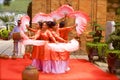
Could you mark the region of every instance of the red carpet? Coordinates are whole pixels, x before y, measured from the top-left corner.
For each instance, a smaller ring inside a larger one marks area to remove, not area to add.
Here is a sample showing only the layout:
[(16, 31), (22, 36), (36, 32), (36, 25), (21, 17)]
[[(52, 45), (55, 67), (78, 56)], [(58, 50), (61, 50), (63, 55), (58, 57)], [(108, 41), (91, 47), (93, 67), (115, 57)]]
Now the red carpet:
[[(69, 72), (62, 74), (47, 74), (40, 72), (39, 75), (39, 80), (118, 80), (116, 76), (115, 75), (104, 72), (97, 67), (93, 64), (85, 60), (81, 59), (73, 59), (69, 61), (71, 70)], [(6, 59), (0, 59), (0, 80), (22, 80), (21, 73), (22, 75), (22, 72), (26, 66), (28, 66), (31, 62), (30, 60), (26, 59), (18, 59), (14, 60), (10, 59), (4, 60)]]

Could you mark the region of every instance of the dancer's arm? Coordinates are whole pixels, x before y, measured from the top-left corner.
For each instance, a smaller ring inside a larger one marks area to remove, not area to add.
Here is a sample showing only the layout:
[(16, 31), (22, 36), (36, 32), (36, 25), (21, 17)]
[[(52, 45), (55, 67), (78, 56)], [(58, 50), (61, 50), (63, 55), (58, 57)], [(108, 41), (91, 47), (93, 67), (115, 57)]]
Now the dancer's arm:
[(47, 33), (50, 38), (52, 41), (52, 42), (57, 43), (59, 43), (57, 41), (50, 31), (47, 32)]
[(62, 42), (68, 42), (62, 38), (56, 33), (53, 31), (52, 34), (54, 36), (57, 41)]
[(40, 34), (40, 30), (38, 30), (36, 34), (33, 36), (29, 38), (31, 39), (35, 39), (35, 41), (38, 37), (39, 39)]
[(30, 26), (26, 25), (27, 29), (33, 32), (37, 32), (37, 30), (29, 27)]
[(77, 25), (76, 23), (75, 25), (67, 27), (61, 28), (58, 29), (61, 31), (67, 31), (68, 32), (73, 30)]

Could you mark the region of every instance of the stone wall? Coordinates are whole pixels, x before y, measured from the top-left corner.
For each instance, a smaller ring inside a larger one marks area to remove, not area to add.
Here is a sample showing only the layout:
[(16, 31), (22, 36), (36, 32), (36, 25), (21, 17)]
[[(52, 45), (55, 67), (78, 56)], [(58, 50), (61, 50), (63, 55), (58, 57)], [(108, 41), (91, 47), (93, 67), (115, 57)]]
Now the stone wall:
[[(108, 0), (107, 9), (107, 20), (112, 21), (113, 20), (117, 20), (115, 19), (119, 16), (115, 16), (118, 15), (118, 12), (117, 12), (119, 9), (119, 15), (120, 13), (120, 0)], [(120, 21), (120, 20), (119, 19), (119, 21)]]
[[(36, 15), (35, 14), (40, 12), (49, 13), (55, 10), (61, 6), (61, 5), (66, 4), (70, 4), (74, 9), (75, 10), (79, 10), (84, 12), (88, 14), (90, 18), (90, 21), (86, 27), (86, 29), (80, 37), (81, 45), (81, 49), (84, 51), (86, 51), (86, 42), (88, 37), (86, 37), (91, 30), (92, 30), (92, 26), (91, 26), (93, 21), (97, 21), (99, 24), (103, 25), (104, 29), (105, 27), (106, 20), (107, 4), (107, 0), (32, 0), (32, 17)], [(65, 20), (67, 21), (67, 24), (68, 26), (73, 24), (74, 22), (74, 20), (70, 19)], [(75, 33), (73, 32), (72, 32), (73, 34)]]

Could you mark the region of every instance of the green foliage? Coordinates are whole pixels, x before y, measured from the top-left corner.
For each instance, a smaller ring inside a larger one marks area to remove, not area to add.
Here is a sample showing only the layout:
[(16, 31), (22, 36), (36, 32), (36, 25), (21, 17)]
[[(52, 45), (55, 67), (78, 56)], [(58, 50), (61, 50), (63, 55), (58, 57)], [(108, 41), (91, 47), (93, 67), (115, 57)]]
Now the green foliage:
[[(108, 48), (108, 45), (106, 43), (102, 43), (100, 42), (103, 37), (102, 35), (102, 31), (105, 30), (100, 26), (102, 25), (95, 23), (97, 22), (94, 22), (93, 27), (93, 31), (89, 32), (89, 35), (92, 35), (93, 41), (91, 42), (87, 42), (86, 44), (86, 48), (88, 52), (88, 53), (92, 53), (93, 52), (94, 53), (93, 51), (94, 49), (97, 50), (97, 54), (101, 57), (103, 57), (105, 54)], [(92, 52), (91, 52), (91, 51), (92, 51)]]
[(4, 29), (0, 31), (0, 34), (3, 39), (8, 39), (9, 35), (9, 31), (5, 29)]
[(10, 33), (13, 29), (14, 27), (14, 25), (10, 25), (9, 29)]
[(106, 52), (108, 56), (109, 53), (111, 53), (115, 54), (119, 59), (120, 57), (120, 50), (109, 50)]
[(100, 57), (102, 52), (103, 54), (102, 50), (103, 52), (104, 50), (105, 54), (108, 48), (108, 45), (105, 43), (94, 43), (88, 42), (86, 45), (86, 49), (89, 50), (92, 48), (93, 48), (98, 50), (98, 54)]
[(102, 31), (105, 30), (100, 26), (102, 25), (95, 23), (97, 22), (94, 22), (93, 27), (94, 28), (92, 32), (88, 33), (91, 35), (92, 35), (93, 38), (93, 42), (97, 43), (95, 42), (100, 42), (103, 37), (102, 35)]
[(32, 23), (32, 22), (31, 18), (32, 20), (32, 2), (30, 2), (27, 8), (27, 14), (30, 18), (30, 28)]
[(111, 34), (110, 35), (108, 39), (107, 43), (112, 43), (113, 46), (115, 50), (120, 50), (120, 22), (116, 22), (115, 29), (115, 31)]
[(6, 23), (6, 22), (10, 22), (14, 21), (14, 16), (10, 15), (9, 16), (7, 15), (3, 15), (5, 16), (0, 16), (0, 20), (1, 20)]
[(116, 12), (117, 15), (120, 15), (120, 7), (119, 7)]
[(117, 14), (115, 17), (115, 22), (120, 22), (120, 14)]
[(112, 33), (110, 35), (108, 39), (107, 43), (112, 43), (112, 46), (115, 48), (113, 50), (109, 50), (108, 49), (107, 54), (112, 53), (116, 55), (116, 57), (120, 58), (120, 22), (116, 22), (115, 29), (116, 30)]
[(4, 0), (4, 5), (6, 6), (10, 6), (10, 4), (11, 0)]
[(31, 0), (13, 0), (15, 1), (11, 1), (9, 6), (3, 6), (1, 10), (2, 11), (7, 11), (21, 13), (27, 13), (27, 9), (29, 2), (33, 1)]
[(9, 20), (8, 16), (0, 16), (0, 19), (4, 22), (8, 22)]

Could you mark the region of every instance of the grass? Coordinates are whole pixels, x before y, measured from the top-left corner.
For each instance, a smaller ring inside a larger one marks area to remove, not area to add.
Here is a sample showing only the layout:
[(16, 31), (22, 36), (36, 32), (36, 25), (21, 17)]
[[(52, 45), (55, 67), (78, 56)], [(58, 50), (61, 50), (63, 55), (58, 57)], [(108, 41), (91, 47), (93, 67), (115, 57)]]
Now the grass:
[(5, 5), (1, 6), (0, 11), (1, 12), (7, 11), (10, 12), (22, 13), (26, 13), (27, 12), (27, 8), (29, 4), (29, 2), (33, 1), (31, 0), (14, 0), (13, 2), (12, 0), (10, 6), (3, 6)]

